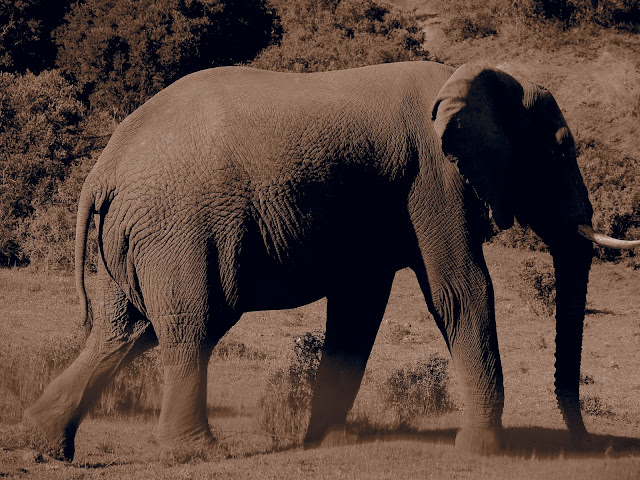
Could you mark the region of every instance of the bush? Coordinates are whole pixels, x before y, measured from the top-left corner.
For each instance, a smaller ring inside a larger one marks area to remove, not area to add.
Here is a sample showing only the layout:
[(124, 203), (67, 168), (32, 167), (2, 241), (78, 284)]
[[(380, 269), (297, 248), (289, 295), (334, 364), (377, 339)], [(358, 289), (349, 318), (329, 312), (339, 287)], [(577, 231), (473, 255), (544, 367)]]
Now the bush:
[(47, 71), (37, 76), (30, 73), (24, 75), (0, 74), (0, 168), (2, 174), (0, 181), (0, 214), (3, 220), (0, 232), (0, 265), (12, 265), (27, 260), (21, 250), (23, 225), (37, 208), (46, 208), (76, 159), (88, 155), (93, 146), (92, 142), (85, 139), (82, 134), (82, 123), (86, 116), (86, 110), (83, 104), (77, 100), (77, 90), (56, 71)]
[(363, 1), (351, 0), (297, 0), (293, 2), (282, 0), (274, 0), (283, 30), (280, 42), (264, 50), (252, 63), (255, 67), (282, 71), (311, 72), (357, 67), (367, 65), (400, 61), (426, 59), (428, 53), (422, 50), (424, 35), (419, 23), (414, 16), (403, 13), (395, 7), (378, 3), (372, 0)]
[[(37, 345), (31, 345), (26, 348), (13, 345), (0, 343), (0, 417), (4, 422), (20, 421), (24, 410), (38, 399), (47, 385), (67, 367), (72, 363), (84, 346), (84, 330), (79, 328), (72, 337), (66, 338), (55, 336), (49, 338)], [(159, 361), (159, 350), (152, 350), (138, 358), (120, 372), (106, 388), (97, 404), (91, 411), (93, 415), (119, 414), (126, 415), (155, 412), (160, 410), (162, 395), (162, 371)]]
[(35, 402), (47, 385), (72, 362), (80, 350), (83, 342), (82, 336), (78, 334), (70, 338), (50, 337), (40, 344), (27, 349), (6, 343), (0, 347), (0, 417), (7, 421), (19, 421), (25, 408)]
[(584, 396), (580, 398), (580, 408), (586, 415), (603, 417), (610, 418), (616, 415), (611, 409), (611, 407), (604, 402), (597, 396)]
[[(594, 205), (594, 224), (604, 233), (619, 238), (635, 239), (640, 238), (640, 177), (638, 173), (640, 169), (640, 159), (634, 157), (621, 155), (612, 151), (602, 144), (594, 140), (586, 140), (579, 143), (581, 167), (585, 182), (588, 186), (591, 199)], [(640, 268), (640, 255), (634, 250), (619, 250), (596, 247), (596, 254), (601, 259), (610, 261), (618, 259), (635, 268)]]
[[(29, 259), (30, 264), (34, 269), (71, 271), (74, 267), (74, 252), (77, 205), (84, 180), (94, 162), (93, 158), (71, 166), (67, 179), (58, 185), (58, 189), (47, 203), (40, 203), (28, 221), (23, 224), (22, 231), (21, 251), (24, 256)], [(98, 246), (96, 232), (94, 228), (90, 228), (85, 265), (92, 272), (97, 272)]]
[(582, 24), (594, 24), (606, 27), (618, 27), (635, 31), (640, 24), (640, 4), (635, 0), (530, 0), (535, 14), (544, 18), (557, 20), (561, 22), (567, 27)]
[(242, 342), (234, 342), (220, 341), (213, 351), (213, 356), (225, 360), (233, 359), (258, 360), (264, 360), (268, 357), (264, 352), (246, 346), (246, 344)]
[(47, 68), (53, 67), (56, 51), (56, 47), (51, 37), (52, 31), (61, 24), (67, 6), (72, 2), (69, 0), (0, 0), (0, 55), (0, 71), (25, 74), (28, 70), (37, 74)]
[(418, 416), (443, 414), (456, 409), (448, 389), (450, 378), (448, 370), (449, 360), (433, 353), (426, 362), (420, 362), (402, 367), (393, 372), (386, 381), (383, 388), (386, 405), (396, 413), (400, 425), (407, 425)]
[(555, 301), (556, 297), (555, 278), (554, 270), (551, 261), (544, 261), (535, 257), (531, 257), (524, 261), (523, 269), (520, 275), (522, 281), (519, 285), (518, 292), (523, 301), (527, 304), (536, 315), (543, 316), (553, 316), (555, 309)]
[(483, 12), (476, 15), (463, 15), (459, 17), (455, 17), (449, 21), (444, 30), (447, 35), (458, 40), (463, 40), (479, 38), (497, 35), (498, 31), (498, 22), (495, 17)]
[(494, 227), (495, 235), (491, 238), (491, 242), (495, 244), (524, 250), (539, 252), (548, 252), (548, 247), (542, 240), (529, 226), (522, 227), (516, 220), (514, 226), (508, 229), (500, 231), (497, 226)]
[(271, 433), (275, 446), (283, 446), (288, 444), (301, 442), (309, 422), (311, 401), (313, 386), (321, 357), (321, 352), (324, 341), (324, 332), (314, 331), (294, 338), (294, 356), (287, 370), (280, 369), (271, 376), (260, 403), (262, 409), (260, 421), (262, 427), (266, 432)]
[(118, 373), (102, 395), (99, 403), (93, 410), (93, 415), (111, 415), (115, 414), (124, 415), (159, 413), (162, 402), (163, 382), (163, 370), (158, 349), (154, 349), (143, 354)]
[[(637, 32), (640, 25), (640, 3), (636, 0), (523, 0), (516, 2), (505, 0), (461, 0), (454, 3), (440, 2), (438, 8), (450, 18), (444, 32), (455, 40), (462, 40), (506, 33), (509, 27), (516, 25), (518, 36), (529, 40), (532, 33), (541, 33), (546, 37), (555, 36), (554, 31), (580, 26), (598, 26), (608, 28), (612, 27)], [(522, 36), (523, 27), (527, 34)]]

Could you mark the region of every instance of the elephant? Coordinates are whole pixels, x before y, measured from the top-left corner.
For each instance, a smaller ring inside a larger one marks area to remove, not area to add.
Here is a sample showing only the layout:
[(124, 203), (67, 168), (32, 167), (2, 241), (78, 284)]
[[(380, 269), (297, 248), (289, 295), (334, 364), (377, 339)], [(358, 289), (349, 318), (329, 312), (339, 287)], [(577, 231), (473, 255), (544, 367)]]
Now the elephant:
[[(75, 254), (76, 284), (89, 332), (84, 349), (70, 366), (49, 384), (35, 404), (25, 411), (24, 421), (54, 457), (73, 460), (76, 429), (107, 383), (126, 364), (145, 351), (159, 345), (164, 372), (164, 390), (157, 434), (165, 448), (213, 441), (206, 410), (206, 369), (213, 347), (245, 312), (293, 308), (327, 297), (326, 335), (312, 399), (311, 416), (303, 444), (310, 448), (345, 430), (346, 416), (354, 403), (397, 270), (410, 267), (416, 276), (428, 308), (444, 338), (461, 385), (465, 411), (455, 446), (469, 451), (492, 452), (501, 449), (504, 388), (496, 328), (493, 287), (482, 252), (491, 217), (502, 230), (517, 222), (531, 227), (550, 247), (557, 280), (555, 394), (571, 436), (578, 444), (587, 437), (578, 397), (583, 323), (588, 278), (595, 240), (622, 249), (639, 245), (606, 237), (592, 229), (592, 207), (576, 161), (575, 141), (553, 96), (544, 88), (486, 65), (466, 64), (458, 68), (418, 60), (312, 74), (272, 72), (242, 66), (220, 67), (189, 74), (155, 95), (120, 124), (82, 186), (77, 217)], [(92, 219), (98, 228), (98, 295), (92, 306), (85, 289), (86, 234)]]

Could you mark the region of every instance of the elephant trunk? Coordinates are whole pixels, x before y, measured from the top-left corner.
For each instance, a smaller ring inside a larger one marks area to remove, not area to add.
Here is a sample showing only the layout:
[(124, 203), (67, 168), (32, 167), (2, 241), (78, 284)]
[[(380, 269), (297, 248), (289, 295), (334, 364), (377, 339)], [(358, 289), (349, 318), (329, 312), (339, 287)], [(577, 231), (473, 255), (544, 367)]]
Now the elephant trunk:
[(556, 278), (556, 336), (555, 391), (559, 407), (574, 442), (580, 444), (587, 436), (581, 413), (579, 399), (579, 385), (582, 342), (588, 278), (593, 252), (591, 243), (580, 237), (575, 236), (576, 242), (551, 249), (553, 258)]

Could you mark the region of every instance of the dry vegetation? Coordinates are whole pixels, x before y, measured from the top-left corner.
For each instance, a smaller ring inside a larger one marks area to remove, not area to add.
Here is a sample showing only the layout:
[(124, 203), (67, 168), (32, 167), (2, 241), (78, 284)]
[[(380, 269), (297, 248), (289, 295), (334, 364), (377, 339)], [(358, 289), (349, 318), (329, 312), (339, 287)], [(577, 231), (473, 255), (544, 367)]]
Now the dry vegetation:
[[(448, 358), (445, 343), (429, 315), (411, 272), (399, 272), (357, 402), (350, 416), (350, 430), (362, 436), (357, 446), (303, 452), (298, 446), (309, 387), (291, 380), (312, 377), (314, 358), (309, 352), (296, 356), (295, 339), (324, 328), (324, 301), (291, 311), (253, 313), (242, 318), (217, 347), (210, 365), (208, 400), (211, 423), (219, 441), (219, 450), (161, 459), (153, 434), (162, 393), (162, 380), (156, 366), (156, 353), (150, 352), (118, 377), (78, 433), (75, 463), (41, 462), (31, 454), (18, 424), (24, 407), (35, 399), (50, 379), (71, 359), (82, 343), (73, 280), (67, 275), (44, 275), (22, 270), (0, 270), (0, 475), (27, 478), (177, 478), (392, 478), (640, 478), (640, 286), (637, 257), (627, 256), (617, 264), (595, 264), (591, 277), (584, 339), (581, 396), (587, 426), (595, 435), (591, 451), (581, 455), (571, 451), (553, 395), (554, 327), (552, 312), (553, 285), (547, 254), (504, 247), (516, 244), (537, 248), (527, 233), (513, 229), (485, 248), (496, 287), (498, 330), (505, 377), (507, 443), (506, 454), (487, 458), (469, 457), (454, 451), (452, 446), (462, 409), (454, 373), (445, 369), (442, 360)], [(562, 2), (576, 7), (570, 17), (560, 22), (539, 22), (540, 15), (500, 7), (513, 2), (490, 1), (395, 0), (407, 12), (413, 12), (426, 29), (425, 51), (433, 58), (455, 65), (479, 59), (550, 88), (561, 105), (580, 147), (580, 163), (597, 210), (594, 222), (609, 232), (640, 236), (640, 37), (629, 28), (603, 28), (620, 2), (600, 2), (600, 11), (588, 11), (587, 2)], [(446, 408), (420, 412), (418, 398), (434, 394)], [(289, 65), (293, 54), (285, 43), (281, 52), (271, 50), (261, 59), (276, 58)], [(50, 232), (50, 221), (36, 217), (30, 231)], [(63, 211), (72, 210), (67, 200), (73, 195), (63, 189), (56, 193)], [(86, 167), (81, 165), (68, 178), (77, 183)], [(309, 45), (309, 55), (323, 53), (318, 44)], [(305, 35), (298, 30), (290, 35), (294, 43)], [(292, 394), (300, 409), (290, 409)], [(376, 47), (376, 54), (384, 54), (386, 46)], [(521, 6), (545, 4), (524, 1)]]

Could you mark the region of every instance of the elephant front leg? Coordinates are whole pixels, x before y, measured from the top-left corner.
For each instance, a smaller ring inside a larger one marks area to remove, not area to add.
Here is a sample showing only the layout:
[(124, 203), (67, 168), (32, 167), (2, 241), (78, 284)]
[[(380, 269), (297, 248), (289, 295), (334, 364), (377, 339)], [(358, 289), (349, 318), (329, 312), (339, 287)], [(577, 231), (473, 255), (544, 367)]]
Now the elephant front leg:
[[(464, 406), (464, 423), (456, 436), (455, 445), (462, 450), (481, 453), (495, 453), (503, 448), (502, 416), (504, 405), (504, 395), (502, 369), (499, 356), (497, 352), (497, 342), (490, 338), (480, 338), (486, 331), (480, 326), (475, 332), (472, 330), (457, 338), (451, 345), (451, 352), (457, 377), (461, 383)], [(495, 338), (495, 327), (491, 335)]]
[(382, 276), (376, 273), (365, 278), (353, 279), (328, 296), (326, 335), (320, 364), (316, 378), (312, 400), (310, 422), (304, 441), (305, 448), (315, 447), (321, 444), (328, 445), (346, 443), (345, 425), (347, 415), (353, 404), (361, 383), (369, 355), (373, 346), (388, 299), (394, 273)]
[(463, 269), (457, 271), (451, 267), (441, 276), (434, 271), (429, 275), (417, 275), (427, 298), (431, 311), (449, 347), (457, 377), (460, 382), (464, 404), (464, 422), (456, 437), (456, 447), (468, 451), (483, 453), (492, 453), (502, 449), (502, 416), (504, 404), (503, 376), (499, 353), (494, 310), (493, 289), (486, 269), (470, 260)]

